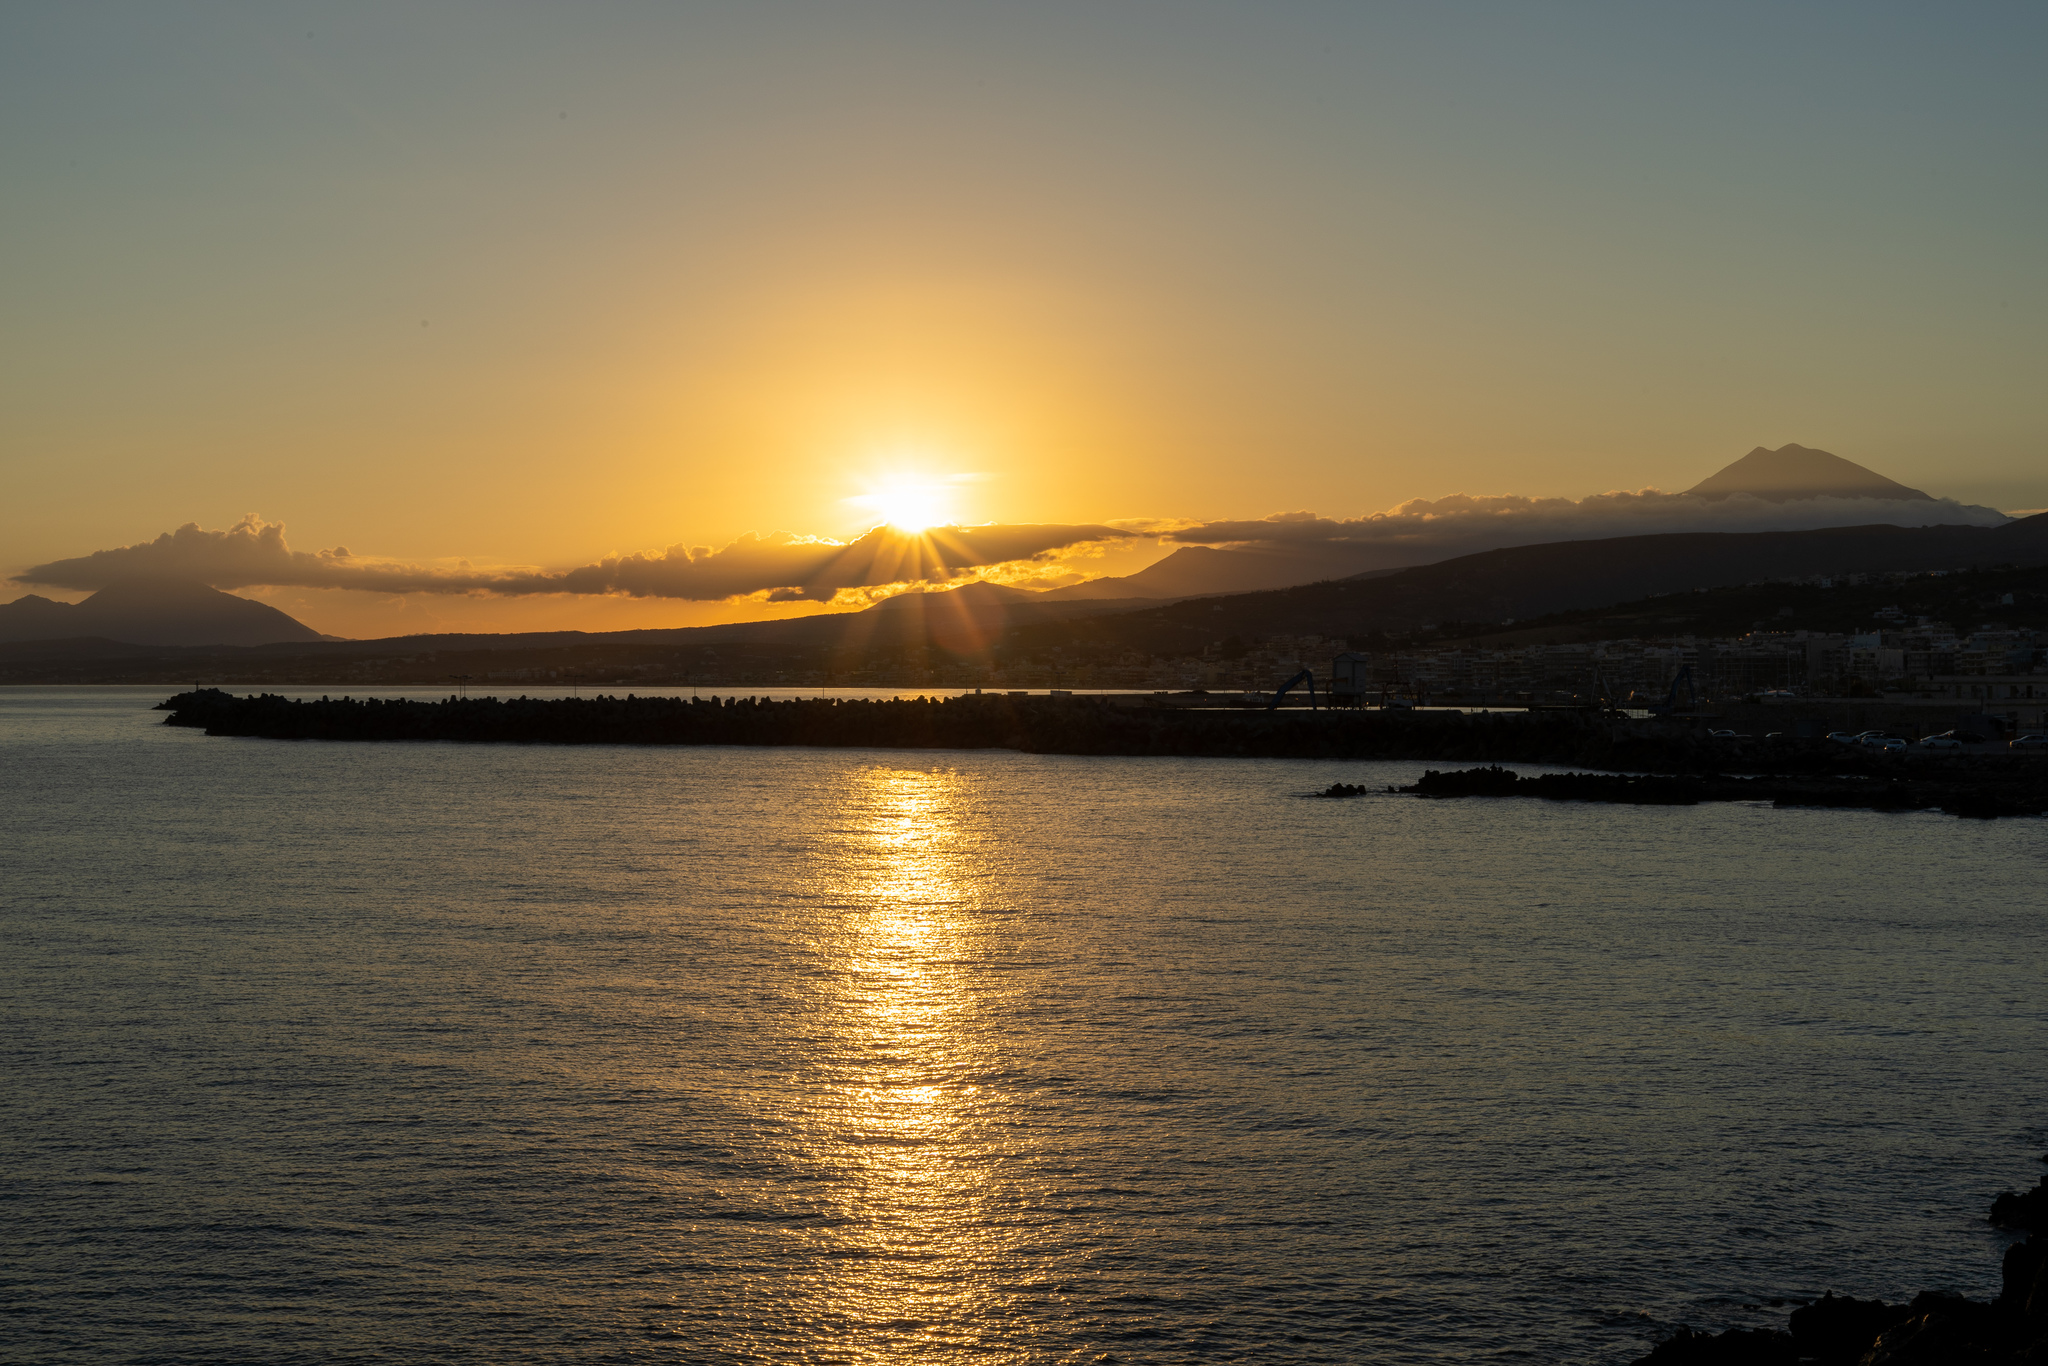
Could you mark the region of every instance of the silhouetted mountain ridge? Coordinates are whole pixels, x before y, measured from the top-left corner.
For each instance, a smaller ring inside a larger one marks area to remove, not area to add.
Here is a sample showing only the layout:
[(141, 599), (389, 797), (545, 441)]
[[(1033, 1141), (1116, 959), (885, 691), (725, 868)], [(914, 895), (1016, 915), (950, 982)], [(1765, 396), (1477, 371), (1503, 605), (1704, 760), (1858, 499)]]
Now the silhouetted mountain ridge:
[(1103, 578), (1039, 594), (1047, 601), (1095, 600), (1113, 598), (1167, 599), (1261, 590), (1344, 575), (1366, 569), (1385, 550), (1336, 548), (1319, 554), (1294, 554), (1272, 551), (1186, 546), (1133, 575)]
[[(1883, 525), (1782, 532), (1686, 533), (1554, 543), (1489, 551), (1384, 575), (1373, 574), (1258, 593), (1196, 599), (1076, 624), (1067, 634), (1098, 643), (1113, 641), (1154, 653), (1192, 652), (1217, 639), (1302, 634), (1342, 637), (1413, 631), (1449, 622), (1492, 623), (1639, 600), (1650, 596), (1774, 579), (1969, 568), (1973, 566), (2048, 564), (2048, 513), (1993, 527), (1947, 526), (1912, 528)], [(1024, 643), (1051, 641), (1061, 629), (1041, 624), (1020, 631)]]
[(1832, 453), (1790, 443), (1773, 451), (1760, 446), (1687, 491), (1687, 495), (1717, 500), (1744, 493), (1776, 503), (1824, 497), (1935, 501), (1930, 494), (1903, 485)]
[[(1044, 594), (1055, 601), (1114, 597), (1175, 598), (1258, 591), (1371, 572), (1387, 572), (1496, 548), (1505, 540), (1519, 540), (1514, 522), (1474, 523), (1462, 533), (1439, 532), (1412, 540), (1336, 541), (1290, 547), (1186, 546), (1137, 574), (1091, 581)], [(1811, 499), (1873, 499), (1900, 503), (1937, 501), (1927, 493), (1903, 485), (1832, 453), (1791, 443), (1774, 450), (1759, 446), (1681, 494), (1714, 505), (1741, 494), (1781, 505)], [(1589, 528), (1571, 539), (1594, 539)], [(1555, 534), (1530, 543), (1558, 543)], [(1255, 524), (1238, 528), (1245, 534), (1256, 534)]]
[(192, 582), (156, 580), (123, 580), (110, 585), (77, 604), (65, 604), (32, 594), (0, 606), (0, 642), (94, 638), (145, 646), (257, 645), (330, 639), (276, 608)]

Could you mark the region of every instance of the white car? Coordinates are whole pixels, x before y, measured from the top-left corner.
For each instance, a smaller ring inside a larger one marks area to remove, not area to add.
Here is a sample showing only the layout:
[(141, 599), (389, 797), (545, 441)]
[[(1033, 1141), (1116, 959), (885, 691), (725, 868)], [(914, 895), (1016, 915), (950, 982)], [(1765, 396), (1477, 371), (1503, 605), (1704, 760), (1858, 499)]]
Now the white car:
[(2048, 735), (2038, 734), (2028, 734), (2017, 737), (2009, 742), (2009, 748), (2023, 749), (2048, 748)]
[(1844, 744), (1854, 744), (1859, 743), (1861, 737), (1855, 732), (1830, 732), (1827, 737), (1828, 741)]
[(1963, 748), (1963, 742), (1950, 733), (1924, 736), (1918, 743), (1923, 749), (1947, 750)]

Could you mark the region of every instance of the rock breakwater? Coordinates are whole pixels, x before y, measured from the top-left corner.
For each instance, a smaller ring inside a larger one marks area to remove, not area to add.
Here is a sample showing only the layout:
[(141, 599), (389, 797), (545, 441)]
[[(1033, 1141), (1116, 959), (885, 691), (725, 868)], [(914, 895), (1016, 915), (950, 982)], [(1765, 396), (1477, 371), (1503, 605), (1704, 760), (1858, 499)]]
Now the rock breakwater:
[(212, 735), (359, 741), (421, 740), (566, 744), (676, 744), (965, 749), (994, 748), (1065, 754), (1450, 760), (1692, 767), (1726, 760), (1726, 755), (1688, 734), (1639, 734), (1565, 713), (1497, 713), (1194, 709), (1132, 705), (1132, 698), (985, 695), (888, 700), (646, 697), (381, 699), (236, 696), (214, 688), (177, 694), (159, 705), (169, 725), (197, 727)]
[[(1042, 754), (1446, 761), (1547, 764), (1669, 776), (1653, 778), (1591, 773), (1552, 775), (1521, 781), (1498, 767), (1427, 775), (1409, 791), (1428, 797), (1525, 795), (1645, 804), (1767, 799), (1783, 805), (1857, 806), (1896, 811), (1937, 807), (1963, 815), (2037, 814), (2048, 809), (2048, 764), (2026, 756), (1916, 756), (1910, 767), (1896, 755), (1791, 739), (1739, 753), (1697, 731), (1567, 712), (1498, 713), (1194, 709), (1148, 706), (1113, 697), (1018, 697), (991, 695), (887, 700), (645, 697), (381, 699), (239, 696), (203, 688), (166, 699), (167, 725), (201, 728), (210, 735), (296, 740), (559, 744), (714, 745), (908, 749), (1005, 749)], [(1745, 772), (1790, 780), (1774, 785), (1720, 776), (1736, 764)]]

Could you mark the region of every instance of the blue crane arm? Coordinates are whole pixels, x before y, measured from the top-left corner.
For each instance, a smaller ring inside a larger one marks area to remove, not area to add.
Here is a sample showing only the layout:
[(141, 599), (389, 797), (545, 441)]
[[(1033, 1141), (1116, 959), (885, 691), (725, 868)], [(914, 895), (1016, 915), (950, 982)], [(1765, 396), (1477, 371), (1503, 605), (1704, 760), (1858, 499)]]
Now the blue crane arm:
[(1270, 711), (1277, 709), (1283, 699), (1296, 685), (1306, 682), (1310, 696), (1312, 710), (1316, 704), (1315, 691), (1312, 670), (1303, 669), (1281, 686), (1268, 703), (1266, 709)]
[(1697, 696), (1692, 679), (1692, 665), (1682, 665), (1674, 677), (1665, 701), (1650, 708), (1653, 714), (1668, 714), (1676, 710), (1680, 685), (1684, 684), (1690, 705), (1697, 708)]

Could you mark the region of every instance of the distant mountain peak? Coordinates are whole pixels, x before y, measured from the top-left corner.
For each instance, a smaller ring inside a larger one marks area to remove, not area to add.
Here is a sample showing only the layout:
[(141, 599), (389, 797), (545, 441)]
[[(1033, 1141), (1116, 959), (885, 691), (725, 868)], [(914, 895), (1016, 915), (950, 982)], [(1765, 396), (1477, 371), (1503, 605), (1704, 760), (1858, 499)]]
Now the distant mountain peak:
[(130, 579), (114, 581), (75, 606), (31, 595), (0, 606), (0, 642), (92, 637), (140, 645), (251, 645), (328, 639), (280, 610), (193, 581)]
[(1776, 503), (1816, 497), (1866, 498), (1934, 501), (1931, 495), (1895, 482), (1858, 464), (1825, 451), (1790, 443), (1773, 451), (1760, 446), (1687, 491), (1689, 495), (1718, 500), (1736, 494), (1747, 494)]

